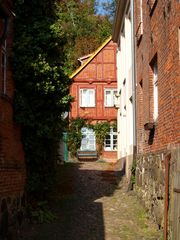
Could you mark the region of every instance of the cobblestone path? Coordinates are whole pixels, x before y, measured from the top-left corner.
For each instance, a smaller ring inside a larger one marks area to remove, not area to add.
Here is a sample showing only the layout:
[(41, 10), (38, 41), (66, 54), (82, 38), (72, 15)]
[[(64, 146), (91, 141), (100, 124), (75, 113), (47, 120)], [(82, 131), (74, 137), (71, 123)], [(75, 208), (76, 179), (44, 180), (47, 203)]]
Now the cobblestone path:
[(57, 217), (57, 218), (54, 222), (46, 224), (36, 224), (27, 226), (23, 234), (23, 240), (157, 240), (163, 239), (161, 233), (153, 223), (148, 219), (146, 214), (135, 195), (132, 191), (128, 192), (124, 186), (121, 177), (120, 172), (117, 171), (117, 166), (111, 163), (89, 162), (79, 163), (68, 163), (60, 167), (58, 185), (52, 198), (52, 210)]

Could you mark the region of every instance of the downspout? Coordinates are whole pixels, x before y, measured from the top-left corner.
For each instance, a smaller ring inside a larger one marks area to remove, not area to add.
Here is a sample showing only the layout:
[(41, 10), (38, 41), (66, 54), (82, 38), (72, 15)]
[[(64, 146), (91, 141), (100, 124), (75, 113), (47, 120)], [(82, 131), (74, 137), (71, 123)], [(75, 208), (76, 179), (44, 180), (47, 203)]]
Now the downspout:
[(168, 238), (168, 219), (169, 203), (169, 180), (170, 162), (171, 156), (170, 154), (166, 156), (165, 161), (165, 193), (164, 210), (164, 240), (167, 240)]
[(136, 124), (136, 67), (135, 62), (136, 64), (135, 55), (136, 57), (135, 50), (135, 34), (134, 27), (135, 29), (134, 12), (134, 0), (131, 0), (130, 4), (131, 8), (131, 12), (132, 28), (131, 26), (132, 36), (131, 40), (132, 48), (132, 93), (133, 111), (133, 155), (136, 155), (137, 151), (137, 141)]

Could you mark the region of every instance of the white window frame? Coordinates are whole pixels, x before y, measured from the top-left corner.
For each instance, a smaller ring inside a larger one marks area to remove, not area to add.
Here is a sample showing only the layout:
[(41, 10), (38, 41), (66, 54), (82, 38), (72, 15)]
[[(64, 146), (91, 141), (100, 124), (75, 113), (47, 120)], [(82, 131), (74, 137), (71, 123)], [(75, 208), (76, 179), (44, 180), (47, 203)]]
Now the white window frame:
[(81, 143), (81, 147), (80, 150), (85, 151), (95, 151), (96, 149), (96, 139), (95, 134), (93, 130), (94, 129), (90, 129), (85, 127), (81, 129), (82, 137)]
[(80, 107), (95, 107), (95, 89), (81, 88), (79, 92), (79, 103)]
[[(114, 107), (116, 102), (116, 96), (118, 91), (116, 90), (118, 89), (111, 88), (107, 88), (105, 89), (104, 90), (104, 106), (107, 107)], [(110, 92), (110, 102), (107, 98), (107, 92)]]
[[(117, 151), (117, 132), (112, 128), (110, 128), (110, 131), (108, 135), (107, 133), (107, 135), (104, 142), (104, 150), (107, 151)], [(109, 143), (106, 142), (108, 141)]]
[(6, 94), (7, 88), (7, 47), (6, 40), (5, 40), (1, 47), (1, 71), (2, 87), (2, 91), (5, 95)]
[(157, 61), (155, 61), (152, 67), (153, 71), (153, 117), (154, 121), (157, 121), (158, 115), (158, 70)]

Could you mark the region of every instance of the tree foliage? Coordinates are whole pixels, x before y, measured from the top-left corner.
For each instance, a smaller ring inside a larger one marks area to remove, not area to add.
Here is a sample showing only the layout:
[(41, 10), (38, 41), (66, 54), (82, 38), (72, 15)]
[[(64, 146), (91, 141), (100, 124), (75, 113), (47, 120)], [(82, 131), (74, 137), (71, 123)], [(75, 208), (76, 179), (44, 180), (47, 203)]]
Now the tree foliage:
[(63, 118), (63, 113), (70, 110), (71, 97), (69, 94), (69, 87), (71, 83), (67, 75), (71, 73), (77, 65), (77, 58), (86, 54), (91, 53), (111, 34), (111, 30), (112, 24), (108, 16), (96, 15), (96, 0), (65, 0), (61, 1), (57, 0), (14, 0), (16, 17), (15, 22), (15, 31), (13, 51), (13, 64), (14, 76), (16, 88), (14, 106), (16, 121), (22, 126), (23, 140), (27, 162), (28, 182), (28, 188), (30, 192), (39, 197), (43, 197), (44, 193), (49, 189), (54, 171), (53, 167), (57, 157), (58, 142), (66, 124)]
[(30, 192), (41, 196), (47, 191), (50, 183), (51, 173), (53, 176), (54, 164), (57, 157), (57, 140), (59, 140), (65, 124), (63, 117), (63, 112), (70, 110), (71, 97), (69, 91), (70, 80), (64, 73), (63, 67), (65, 54), (63, 47), (67, 40), (64, 34), (58, 24), (57, 3), (55, 0), (30, 0), (15, 0), (15, 6), (16, 18), (15, 22), (14, 53), (13, 57), (14, 75), (16, 90), (14, 104), (14, 109), (17, 123), (21, 124), (27, 164), (29, 188)]
[(78, 65), (77, 59), (82, 56), (86, 55), (95, 51), (102, 43), (105, 40), (111, 35), (112, 28), (112, 24), (109, 19), (108, 16), (96, 15), (96, 7), (95, 9), (96, 1), (94, 0), (86, 0), (82, 1), (72, 0), (65, 0), (60, 3), (59, 8), (59, 24), (69, 41), (65, 45), (65, 52), (67, 57), (67, 61), (65, 64), (67, 73), (70, 74)]

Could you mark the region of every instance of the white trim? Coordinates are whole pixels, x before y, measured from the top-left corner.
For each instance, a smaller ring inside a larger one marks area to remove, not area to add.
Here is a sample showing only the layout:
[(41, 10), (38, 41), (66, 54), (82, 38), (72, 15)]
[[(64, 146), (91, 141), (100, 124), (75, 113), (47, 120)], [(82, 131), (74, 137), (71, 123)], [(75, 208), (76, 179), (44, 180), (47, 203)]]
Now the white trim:
[(104, 151), (117, 151), (117, 140), (118, 136), (116, 130), (115, 132), (113, 128), (111, 128), (109, 134), (108, 133), (104, 142)]
[(85, 151), (89, 151), (87, 150), (94, 151), (96, 150), (96, 141), (95, 134), (93, 130), (94, 129), (88, 129), (90, 128), (83, 127), (81, 130), (82, 135), (81, 146), (80, 150)]
[[(104, 106), (107, 107), (114, 107), (116, 102), (116, 95), (118, 91), (116, 90), (118, 89), (112, 88), (105, 88), (104, 91)], [(108, 97), (107, 92), (111, 93), (110, 94), (108, 99)]]
[(88, 89), (90, 88), (81, 88), (79, 91), (79, 106), (82, 107), (94, 107), (96, 106), (95, 101), (95, 89), (92, 88)]
[(153, 113), (153, 117), (154, 121), (156, 121), (158, 117), (158, 70), (157, 63), (156, 61), (153, 65), (153, 104), (154, 108)]

